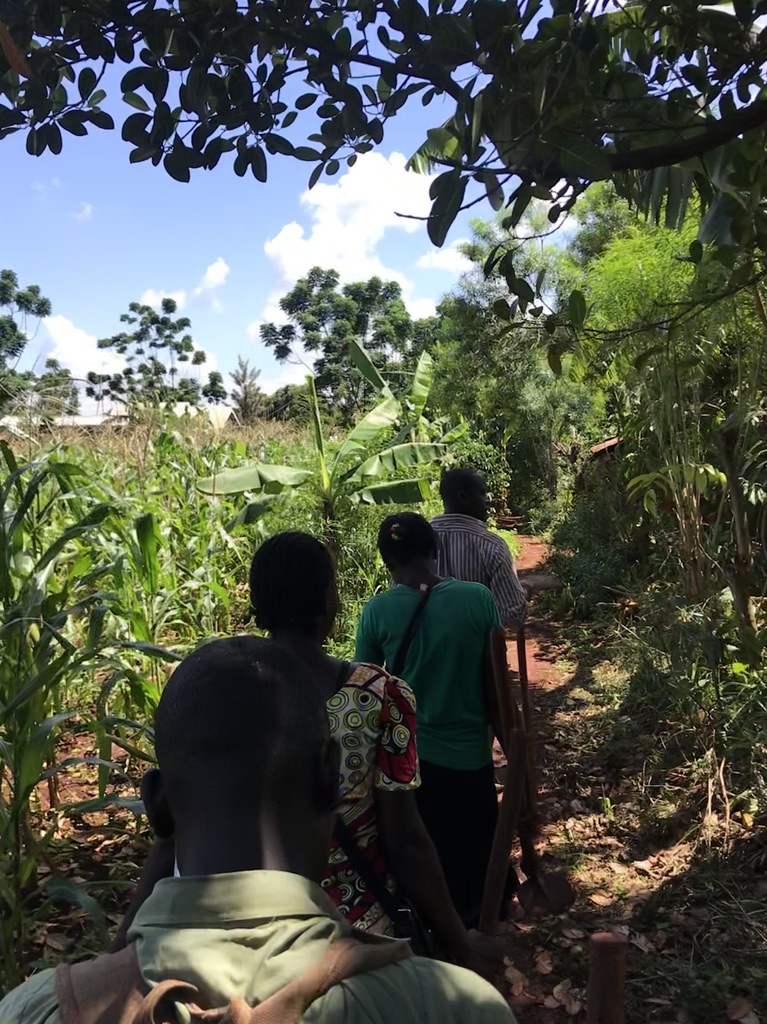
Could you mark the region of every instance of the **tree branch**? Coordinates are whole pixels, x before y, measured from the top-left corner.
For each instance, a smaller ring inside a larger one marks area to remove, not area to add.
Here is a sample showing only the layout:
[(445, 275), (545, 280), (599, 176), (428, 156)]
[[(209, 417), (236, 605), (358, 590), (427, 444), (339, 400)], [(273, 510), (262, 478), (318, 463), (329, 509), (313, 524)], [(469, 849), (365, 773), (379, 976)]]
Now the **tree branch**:
[(701, 156), (743, 134), (767, 123), (767, 100), (761, 100), (737, 111), (728, 117), (720, 119), (696, 134), (673, 143), (616, 153), (610, 156), (610, 165), (613, 172), (636, 170), (651, 170), (661, 166), (670, 166)]

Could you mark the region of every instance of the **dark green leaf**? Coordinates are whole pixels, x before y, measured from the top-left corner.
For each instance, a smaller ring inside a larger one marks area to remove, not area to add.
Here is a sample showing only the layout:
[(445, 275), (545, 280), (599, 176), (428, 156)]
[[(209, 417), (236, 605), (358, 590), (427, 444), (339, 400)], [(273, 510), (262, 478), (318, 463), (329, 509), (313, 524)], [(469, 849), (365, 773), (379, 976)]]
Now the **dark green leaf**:
[(90, 111), (89, 119), (95, 126), (101, 129), (108, 130), (114, 129), (114, 122), (112, 117), (104, 111), (98, 110)]
[(585, 297), (581, 291), (576, 289), (569, 295), (568, 306), (570, 320), (574, 327), (578, 328), (582, 327), (586, 317), (587, 310), (587, 306)]
[(89, 67), (85, 67), (80, 73), (78, 77), (78, 91), (82, 101), (86, 101), (92, 94), (97, 82), (97, 76), (94, 70)]
[(74, 136), (82, 136), (87, 135), (87, 129), (83, 123), (80, 112), (76, 111), (71, 111), (62, 115), (59, 119), (59, 126)]
[(150, 109), (148, 104), (141, 96), (134, 92), (127, 92), (123, 94), (123, 101), (138, 110), (146, 112)]
[(250, 165), (253, 176), (259, 181), (266, 182), (267, 178), (267, 163), (266, 156), (263, 150), (259, 145), (250, 149)]
[(486, 170), (481, 172), (480, 176), (485, 186), (488, 198), (492, 208), (496, 211), (500, 210), (503, 206), (504, 202), (504, 196), (502, 188), (496, 175), (492, 171)]
[(555, 376), (561, 376), (562, 370), (561, 356), (556, 346), (552, 346), (547, 349), (547, 359), (550, 367)]
[(163, 165), (166, 171), (171, 177), (180, 182), (187, 183), (190, 181), (190, 165), (186, 153), (182, 151), (174, 150), (164, 156)]
[(50, 151), (55, 155), (61, 154), (62, 148), (62, 138), (60, 128), (55, 124), (49, 125), (48, 140), (47, 140)]

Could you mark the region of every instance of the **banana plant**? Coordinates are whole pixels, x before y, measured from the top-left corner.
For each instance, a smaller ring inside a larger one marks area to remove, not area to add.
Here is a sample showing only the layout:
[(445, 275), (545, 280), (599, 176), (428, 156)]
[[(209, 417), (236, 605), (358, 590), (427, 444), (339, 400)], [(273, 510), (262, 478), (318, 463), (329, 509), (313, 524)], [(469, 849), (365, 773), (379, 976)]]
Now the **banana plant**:
[(299, 487), (308, 486), (315, 490), (321, 501), (326, 537), (332, 543), (334, 539), (334, 526), (343, 505), (363, 503), (380, 505), (420, 503), (431, 495), (428, 480), (419, 476), (402, 479), (389, 479), (422, 466), (432, 465), (441, 458), (445, 446), (435, 443), (395, 439), (395, 443), (372, 455), (368, 454), (371, 447), (394, 429), (402, 419), (402, 406), (383, 382), (386, 393), (381, 402), (358, 422), (342, 441), (331, 449), (326, 443), (313, 378), (309, 375), (307, 382), (315, 463), (312, 469), (258, 464), (223, 471), (198, 481), (198, 489), (211, 496), (245, 493), (252, 499), (237, 519), (251, 522), (263, 513), (269, 502)]
[[(402, 425), (396, 441), (407, 439), (413, 442), (427, 442), (440, 434), (443, 425), (441, 421), (430, 422), (424, 414), (434, 380), (434, 363), (432, 357), (425, 350), (419, 357), (408, 394), (404, 397), (404, 406), (401, 417)], [(352, 363), (372, 386), (385, 398), (394, 398), (392, 388), (374, 364), (364, 347), (357, 339), (352, 339), (349, 344), (349, 355)]]

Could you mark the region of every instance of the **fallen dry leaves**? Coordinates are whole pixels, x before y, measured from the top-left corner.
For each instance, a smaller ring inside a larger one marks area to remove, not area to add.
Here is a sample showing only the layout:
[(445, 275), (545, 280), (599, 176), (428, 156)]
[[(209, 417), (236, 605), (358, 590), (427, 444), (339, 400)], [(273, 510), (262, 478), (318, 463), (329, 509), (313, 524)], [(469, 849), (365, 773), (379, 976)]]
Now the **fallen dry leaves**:
[(737, 997), (729, 1003), (726, 1011), (726, 1015), (729, 1020), (741, 1024), (760, 1024), (760, 1019), (754, 1010), (753, 1003), (744, 997)]
[(583, 1008), (585, 995), (582, 990), (574, 989), (570, 979), (565, 979), (553, 988), (553, 992), (544, 999), (544, 1006), (549, 1009), (564, 1009), (569, 1016), (574, 1016), (580, 1013)]
[(537, 972), (542, 975), (547, 975), (552, 973), (554, 969), (553, 960), (551, 954), (546, 951), (542, 951), (535, 956), (535, 967)]

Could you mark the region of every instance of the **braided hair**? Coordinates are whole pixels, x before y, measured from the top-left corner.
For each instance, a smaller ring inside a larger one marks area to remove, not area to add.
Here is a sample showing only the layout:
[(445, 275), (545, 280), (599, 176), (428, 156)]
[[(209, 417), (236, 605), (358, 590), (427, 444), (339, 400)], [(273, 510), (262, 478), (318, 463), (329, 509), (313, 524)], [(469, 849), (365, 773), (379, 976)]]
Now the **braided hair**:
[(332, 558), (326, 546), (313, 536), (300, 532), (282, 532), (265, 541), (257, 550), (252, 560), (249, 579), (251, 607), (258, 628), (271, 632), (288, 629), (312, 632), (318, 619), (326, 613), (329, 589), (335, 580), (335, 570)]
[(406, 565), (417, 559), (435, 557), (437, 552), (437, 542), (435, 533), (429, 522), (419, 514), (411, 512), (405, 512), (387, 517), (381, 525), (378, 535), (378, 549), (386, 566), (397, 565)]

